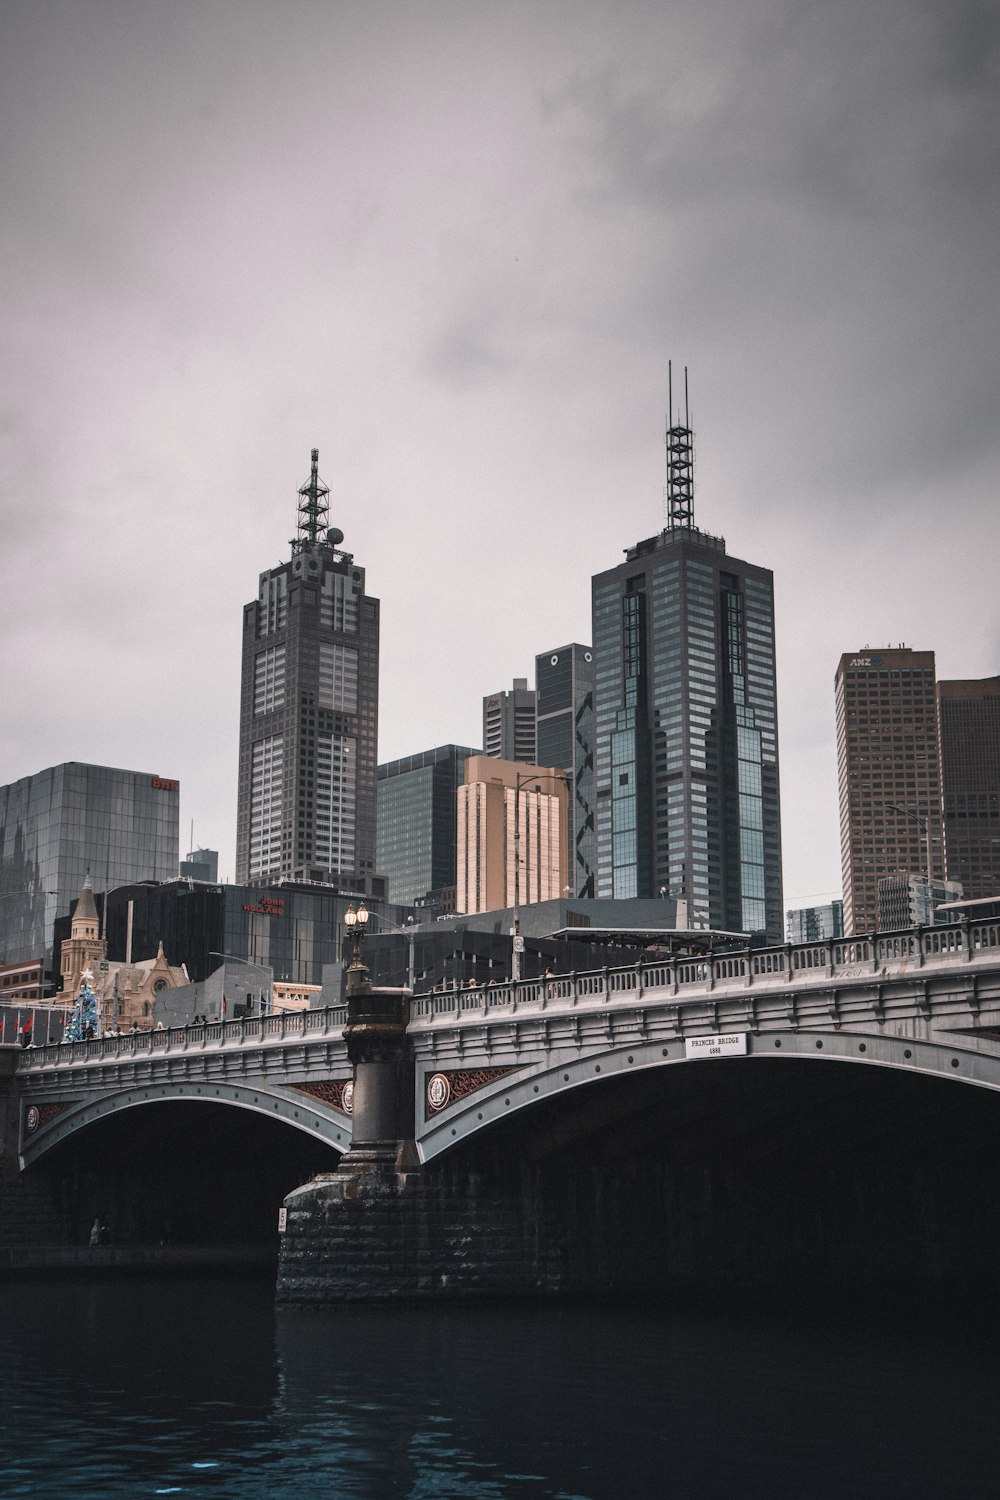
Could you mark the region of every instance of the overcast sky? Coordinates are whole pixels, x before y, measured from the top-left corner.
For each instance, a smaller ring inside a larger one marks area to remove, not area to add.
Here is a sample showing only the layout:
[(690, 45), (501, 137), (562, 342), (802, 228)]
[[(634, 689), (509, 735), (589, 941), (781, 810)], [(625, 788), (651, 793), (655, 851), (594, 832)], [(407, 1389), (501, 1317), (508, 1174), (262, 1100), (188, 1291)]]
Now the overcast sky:
[(258, 572), (286, 557), (312, 445), (331, 491), (331, 515), (382, 601), (380, 760), (481, 736), (481, 696), (532, 674), (535, 652), (590, 637), (590, 578), (662, 525), (667, 358), (689, 367), (696, 446), (695, 523), (775, 575), (786, 906), (840, 894), (833, 676), (841, 652), (897, 642), (936, 651), (939, 677), (979, 677), (1000, 672), (998, 581), (1000, 12), (989, 0), (616, 0), (350, 0), (0, 0), (2, 598), (0, 784), (71, 759), (180, 777), (182, 837), (221, 849), (221, 873), (233, 877), (242, 605), (256, 596)]

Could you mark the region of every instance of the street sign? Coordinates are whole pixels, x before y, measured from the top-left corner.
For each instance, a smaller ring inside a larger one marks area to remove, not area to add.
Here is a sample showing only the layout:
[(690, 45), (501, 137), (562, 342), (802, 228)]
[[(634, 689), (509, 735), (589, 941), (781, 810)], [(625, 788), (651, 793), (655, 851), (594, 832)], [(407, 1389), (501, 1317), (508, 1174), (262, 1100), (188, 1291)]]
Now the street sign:
[(724, 1056), (747, 1055), (747, 1033), (723, 1033), (704, 1036), (685, 1038), (685, 1059), (710, 1058)]
[(282, 1206), (278, 1211), (278, 1230), (280, 1234), (286, 1232), (287, 1212), (286, 1208)]
[(525, 950), (525, 940), (523, 935), (516, 935), (513, 940), (513, 951), (516, 953), (523, 953)]

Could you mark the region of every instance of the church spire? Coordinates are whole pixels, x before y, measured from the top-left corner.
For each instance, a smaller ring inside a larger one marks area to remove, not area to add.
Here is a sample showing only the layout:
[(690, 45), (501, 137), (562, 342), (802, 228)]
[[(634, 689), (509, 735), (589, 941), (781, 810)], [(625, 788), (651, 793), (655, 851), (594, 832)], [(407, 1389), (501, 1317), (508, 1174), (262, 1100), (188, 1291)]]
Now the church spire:
[[(83, 886), (74, 912), (71, 927), (75, 929), (77, 923), (88, 923), (93, 931), (84, 935), (96, 935), (98, 915), (89, 871), (85, 878)], [(74, 930), (73, 935), (78, 935)]]

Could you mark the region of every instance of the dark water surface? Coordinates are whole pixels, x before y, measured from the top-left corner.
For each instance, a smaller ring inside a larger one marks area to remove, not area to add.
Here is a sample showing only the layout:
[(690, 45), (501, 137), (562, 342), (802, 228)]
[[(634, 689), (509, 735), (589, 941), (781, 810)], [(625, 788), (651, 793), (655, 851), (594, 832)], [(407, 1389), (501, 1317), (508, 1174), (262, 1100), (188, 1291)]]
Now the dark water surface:
[(840, 1308), (682, 1305), (647, 1311), (572, 1307), (444, 1308), (274, 1313), (270, 1284), (254, 1280), (155, 1280), (2, 1284), (0, 1497), (66, 1497), (332, 1497), (535, 1497), (539, 1500), (649, 1496), (678, 1500), (740, 1497), (977, 1500), (1000, 1496), (999, 1317), (965, 1300), (955, 1308), (929, 1307), (918, 1298), (890, 1313), (847, 1300)]

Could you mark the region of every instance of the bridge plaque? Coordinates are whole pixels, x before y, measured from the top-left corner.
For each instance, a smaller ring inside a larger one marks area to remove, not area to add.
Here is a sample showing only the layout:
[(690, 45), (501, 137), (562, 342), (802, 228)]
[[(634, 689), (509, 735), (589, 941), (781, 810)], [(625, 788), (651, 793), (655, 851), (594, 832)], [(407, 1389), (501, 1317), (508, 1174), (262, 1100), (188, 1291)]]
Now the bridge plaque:
[(747, 1034), (734, 1032), (686, 1038), (685, 1053), (686, 1059), (742, 1055), (747, 1055)]

